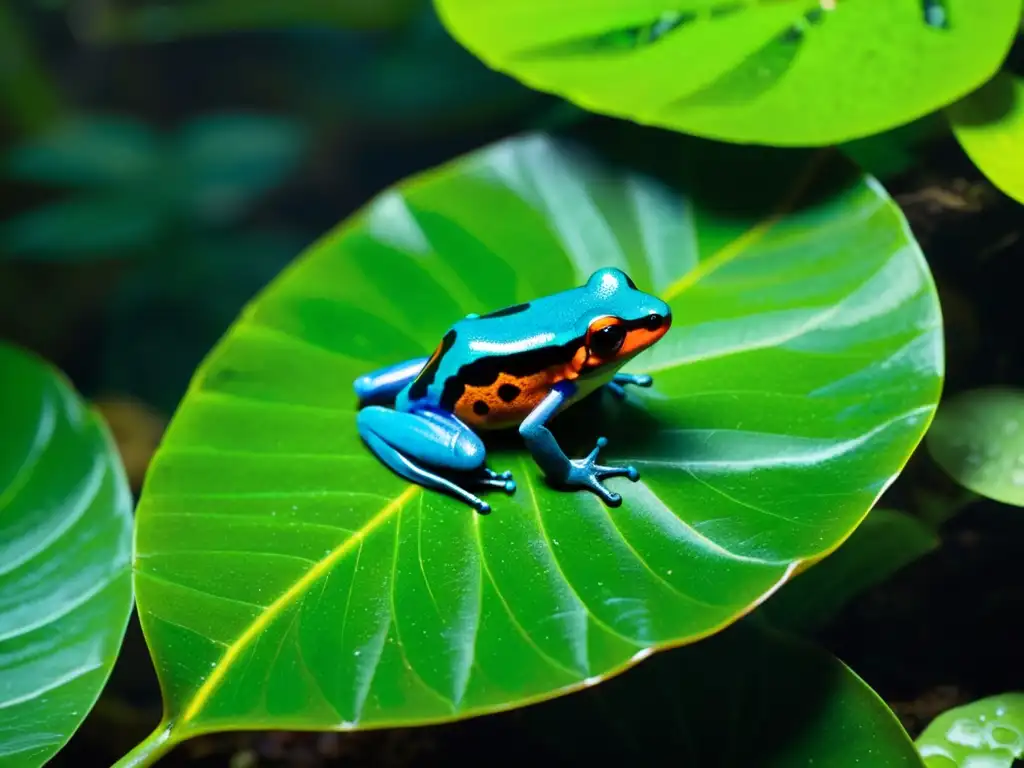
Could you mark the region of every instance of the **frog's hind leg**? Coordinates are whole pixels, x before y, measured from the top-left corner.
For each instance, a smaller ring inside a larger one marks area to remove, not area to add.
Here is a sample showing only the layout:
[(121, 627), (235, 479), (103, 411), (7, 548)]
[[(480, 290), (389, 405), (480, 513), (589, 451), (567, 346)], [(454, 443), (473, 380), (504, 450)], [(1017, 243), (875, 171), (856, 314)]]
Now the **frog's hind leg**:
[(393, 401), (400, 391), (407, 385), (414, 380), (428, 361), (427, 357), (413, 359), (377, 370), (356, 379), (353, 385), (357, 396), (361, 405), (374, 403), (381, 404)]
[(425, 415), (401, 412), (378, 406), (370, 406), (358, 412), (357, 425), (360, 435), (378, 458), (399, 475), (425, 487), (449, 493), (483, 513), (491, 511), (488, 504), (456, 483), (432, 470), (460, 473), (482, 472), (485, 459), (485, 448), (479, 437), (459, 422), (436, 414)]

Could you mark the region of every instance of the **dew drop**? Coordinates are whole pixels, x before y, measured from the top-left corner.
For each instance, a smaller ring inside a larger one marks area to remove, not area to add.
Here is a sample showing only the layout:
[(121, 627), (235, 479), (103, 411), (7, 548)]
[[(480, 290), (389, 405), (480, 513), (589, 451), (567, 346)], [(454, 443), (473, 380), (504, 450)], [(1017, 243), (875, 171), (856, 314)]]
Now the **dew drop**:
[(666, 571), (667, 575), (672, 575), (673, 571), (674, 570), (670, 569)]
[(354, 650), (354, 656), (356, 656), (357, 657), (361, 655), (361, 651), (360, 650), (356, 650), (355, 652)]
[(1012, 477), (1012, 481), (1014, 485), (1019, 486), (1024, 486), (1024, 469), (1018, 469), (1013, 472)]

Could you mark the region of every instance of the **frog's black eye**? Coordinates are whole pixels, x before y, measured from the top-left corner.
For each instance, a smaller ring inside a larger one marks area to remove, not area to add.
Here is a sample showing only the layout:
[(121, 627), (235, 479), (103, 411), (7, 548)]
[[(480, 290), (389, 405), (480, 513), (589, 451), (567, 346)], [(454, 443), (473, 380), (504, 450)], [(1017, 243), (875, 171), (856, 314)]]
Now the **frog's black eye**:
[(660, 329), (664, 322), (664, 317), (661, 315), (656, 313), (652, 313), (646, 317), (643, 322), (643, 327), (649, 331), (656, 331)]
[(598, 357), (607, 358), (614, 356), (621, 347), (625, 339), (626, 333), (623, 327), (617, 324), (603, 326), (590, 335), (589, 345), (591, 353)]

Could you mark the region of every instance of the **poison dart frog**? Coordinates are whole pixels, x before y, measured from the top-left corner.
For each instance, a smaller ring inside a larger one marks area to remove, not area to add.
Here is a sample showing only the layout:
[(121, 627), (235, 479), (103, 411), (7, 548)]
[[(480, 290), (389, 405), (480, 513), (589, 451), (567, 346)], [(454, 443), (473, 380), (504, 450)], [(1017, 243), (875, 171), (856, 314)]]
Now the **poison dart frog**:
[(451, 494), (485, 514), (491, 507), (467, 488), (492, 487), (513, 494), (517, 488), (510, 472), (497, 473), (485, 466), (486, 451), (478, 432), (517, 427), (535, 461), (549, 479), (566, 488), (584, 488), (596, 493), (609, 507), (621, 505), (621, 496), (605, 487), (601, 480), (624, 476), (635, 482), (640, 475), (633, 466), (608, 466), (596, 463), (599, 451), (608, 444), (601, 436), (586, 459), (567, 458), (546, 425), (555, 415), (602, 386), (621, 399), (626, 384), (651, 387), (651, 376), (619, 373), (624, 364), (663, 337), (672, 323), (669, 305), (637, 289), (633, 281), (620, 269), (602, 268), (593, 273), (585, 285), (481, 315), (470, 314), (450, 327), (431, 356), (396, 364), (359, 377), (353, 385), (361, 406), (356, 417), (359, 434), (374, 454), (400, 476), (426, 487)]

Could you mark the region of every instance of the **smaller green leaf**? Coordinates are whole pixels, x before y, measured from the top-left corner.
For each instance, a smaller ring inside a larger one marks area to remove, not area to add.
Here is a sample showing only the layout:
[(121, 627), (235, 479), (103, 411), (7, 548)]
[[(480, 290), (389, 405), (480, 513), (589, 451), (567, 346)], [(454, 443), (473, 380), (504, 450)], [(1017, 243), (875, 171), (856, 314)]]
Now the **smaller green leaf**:
[(1024, 506), (1024, 392), (1015, 389), (987, 388), (964, 392), (942, 403), (926, 438), (927, 449), (936, 463), (958, 483), (980, 495), (1014, 506)]
[(112, 252), (145, 246), (160, 232), (164, 210), (150, 198), (122, 195), (96, 195), (62, 200), (33, 209), (0, 223), (0, 253), (58, 261), (79, 261), (106, 255), (113, 256), (122, 255)]
[(135, 182), (154, 172), (160, 162), (161, 148), (159, 140), (148, 127), (138, 121), (113, 117), (91, 117), (59, 124), (55, 129), (11, 150), (4, 159), (3, 168), (5, 176), (16, 180), (71, 187), (111, 186)]
[(1024, 204), (1024, 78), (1002, 71), (978, 89), (946, 109), (953, 132), (964, 150), (974, 163), (994, 185), (1006, 194)]
[(919, 736), (916, 743), (928, 768), (1012, 768), (1016, 759), (1024, 758), (1024, 693), (1009, 693), (982, 699), (948, 711), (937, 717)]
[(933, 530), (916, 518), (901, 512), (885, 509), (874, 509), (837, 551), (787, 584), (762, 607), (763, 614), (774, 626), (796, 632), (810, 632), (816, 630), (836, 615), (844, 605), (864, 590), (884, 581), (902, 568), (933, 550), (940, 544)]
[(182, 178), (184, 205), (205, 218), (216, 220), (234, 217), (256, 198), (276, 186), (297, 167), (305, 148), (306, 138), (304, 129), (295, 121), (271, 116), (239, 113), (226, 113), (196, 118), (183, 127), (178, 138), (176, 171)]
[(539, 742), (527, 746), (536, 753), (564, 758), (564, 764), (662, 765), (706, 768), (826, 766), (830, 768), (909, 768), (923, 765), (911, 741), (894, 715), (865, 682), (830, 653), (795, 638), (745, 622), (689, 647), (660, 652), (625, 673), (591, 689), (523, 710), (520, 717), (527, 731), (520, 738)]
[(50, 759), (74, 733), (96, 701), (110, 673), (124, 634), (132, 605), (131, 572), (132, 498), (114, 444), (101, 420), (87, 409), (60, 375), (37, 358), (0, 343), (0, 627), (0, 764), (7, 768), (35, 768)]

